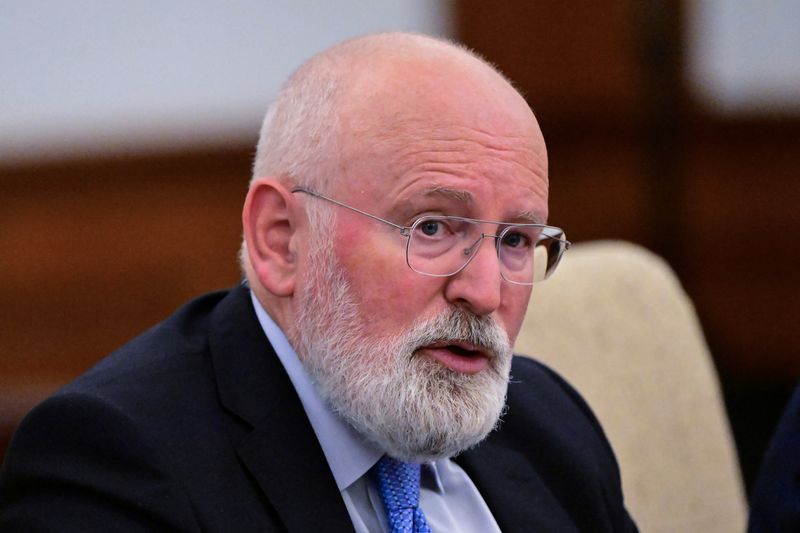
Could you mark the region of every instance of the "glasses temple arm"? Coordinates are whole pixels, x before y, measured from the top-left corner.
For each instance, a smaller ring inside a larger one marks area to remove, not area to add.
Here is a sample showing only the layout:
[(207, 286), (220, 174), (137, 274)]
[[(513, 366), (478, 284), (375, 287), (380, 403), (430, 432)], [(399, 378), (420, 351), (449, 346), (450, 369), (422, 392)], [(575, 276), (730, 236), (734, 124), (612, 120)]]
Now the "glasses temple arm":
[(409, 227), (401, 226), (389, 221), (366, 212), (323, 195), (302, 187), (296, 187), (290, 190), (292, 193), (301, 192), (327, 201), (363, 215), (375, 220), (392, 226), (400, 230), (403, 235), (407, 235)]

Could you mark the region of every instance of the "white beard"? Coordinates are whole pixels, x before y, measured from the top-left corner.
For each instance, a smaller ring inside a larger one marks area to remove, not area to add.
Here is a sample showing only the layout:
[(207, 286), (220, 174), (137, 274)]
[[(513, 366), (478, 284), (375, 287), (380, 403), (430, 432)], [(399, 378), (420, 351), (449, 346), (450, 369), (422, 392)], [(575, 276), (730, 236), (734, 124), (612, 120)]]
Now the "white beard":
[[(507, 334), (490, 317), (479, 317), (458, 308), (428, 320), (417, 320), (407, 332), (379, 337), (364, 335), (362, 326), (367, 318), (360, 316), (357, 304), (329, 243), (311, 243), (309, 278), (298, 293), (299, 312), (294, 333), (289, 337), (323, 398), (332, 409), (362, 435), (392, 457), (409, 462), (421, 462), (452, 456), (477, 444), (496, 426), (504, 409), (512, 350)], [(472, 375), (455, 372), (430, 358), (416, 353), (419, 348), (441, 340), (463, 341), (480, 347), (490, 355), (489, 368)], [(312, 231), (316, 235), (326, 234)]]

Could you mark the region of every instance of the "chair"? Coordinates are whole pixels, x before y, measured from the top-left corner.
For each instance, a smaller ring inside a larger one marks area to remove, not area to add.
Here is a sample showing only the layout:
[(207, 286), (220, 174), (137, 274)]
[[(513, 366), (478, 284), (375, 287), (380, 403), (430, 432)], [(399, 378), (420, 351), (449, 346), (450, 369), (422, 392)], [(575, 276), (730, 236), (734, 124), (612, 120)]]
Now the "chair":
[(745, 530), (746, 505), (738, 462), (715, 371), (692, 305), (669, 266), (660, 258), (633, 244), (616, 241), (601, 241), (576, 245), (567, 253), (553, 278), (534, 287), (528, 313), (516, 345), (516, 352), (531, 355), (553, 367), (579, 390), (597, 414), (617, 455), (627, 507), (643, 532), (733, 532)]

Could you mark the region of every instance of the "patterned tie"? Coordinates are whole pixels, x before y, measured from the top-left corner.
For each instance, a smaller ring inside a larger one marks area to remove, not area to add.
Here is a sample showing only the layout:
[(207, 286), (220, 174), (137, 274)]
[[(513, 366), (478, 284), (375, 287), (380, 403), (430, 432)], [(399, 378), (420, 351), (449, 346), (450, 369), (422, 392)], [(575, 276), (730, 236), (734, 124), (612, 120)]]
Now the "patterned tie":
[(419, 505), (420, 477), (420, 464), (406, 463), (384, 456), (377, 464), (375, 468), (379, 489), (387, 515), (388, 522), (391, 533), (430, 533), (430, 528)]

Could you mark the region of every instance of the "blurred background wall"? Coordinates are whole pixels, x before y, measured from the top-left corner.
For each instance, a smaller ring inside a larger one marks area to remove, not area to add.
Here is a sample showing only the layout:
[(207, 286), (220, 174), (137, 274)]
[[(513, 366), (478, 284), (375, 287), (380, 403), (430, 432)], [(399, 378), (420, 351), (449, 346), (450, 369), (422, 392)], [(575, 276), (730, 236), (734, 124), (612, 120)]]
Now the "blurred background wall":
[(0, 5), (0, 456), (17, 421), (37, 401), (194, 295), (234, 284), (238, 279), (239, 218), (260, 118), (280, 82), (303, 60), (342, 38), (379, 30), (402, 29), (455, 37), (479, 51), (516, 81), (538, 115), (547, 139), (551, 164), (551, 221), (566, 228), (572, 240), (622, 238), (645, 245), (668, 259), (694, 299), (720, 374), (746, 480), (749, 486), (775, 421), (800, 374), (798, 257), (800, 182), (800, 4), (791, 0), (675, 2), (515, 0), (488, 3), (477, 0), (287, 1), (167, 1), (151, 4), (96, 0), (43, 2), (12, 0)]

